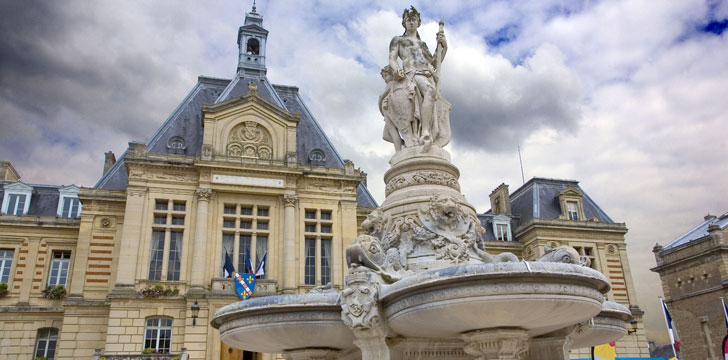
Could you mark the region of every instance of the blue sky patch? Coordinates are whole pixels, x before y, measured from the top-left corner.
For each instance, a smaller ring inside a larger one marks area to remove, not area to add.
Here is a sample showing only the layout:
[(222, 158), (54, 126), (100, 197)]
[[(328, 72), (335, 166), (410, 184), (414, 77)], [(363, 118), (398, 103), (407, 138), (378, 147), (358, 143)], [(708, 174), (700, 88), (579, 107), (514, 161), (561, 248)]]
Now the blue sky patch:
[(484, 38), (489, 47), (497, 47), (503, 44), (505, 44), (514, 40), (517, 38), (520, 32), (520, 26), (517, 24), (509, 24), (499, 29), (495, 32), (487, 35)]
[(721, 21), (712, 21), (705, 25), (700, 29), (702, 32), (711, 33), (718, 35), (721, 35), (725, 30), (727, 26), (728, 28), (728, 19), (724, 19)]

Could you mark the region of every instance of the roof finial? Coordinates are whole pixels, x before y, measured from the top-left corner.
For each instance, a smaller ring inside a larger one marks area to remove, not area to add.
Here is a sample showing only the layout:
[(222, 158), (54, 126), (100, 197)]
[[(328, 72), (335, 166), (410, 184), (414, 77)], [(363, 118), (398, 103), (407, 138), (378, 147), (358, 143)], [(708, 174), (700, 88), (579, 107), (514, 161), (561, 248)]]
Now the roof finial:
[(256, 13), (256, 0), (253, 0), (252, 11), (252, 13)]

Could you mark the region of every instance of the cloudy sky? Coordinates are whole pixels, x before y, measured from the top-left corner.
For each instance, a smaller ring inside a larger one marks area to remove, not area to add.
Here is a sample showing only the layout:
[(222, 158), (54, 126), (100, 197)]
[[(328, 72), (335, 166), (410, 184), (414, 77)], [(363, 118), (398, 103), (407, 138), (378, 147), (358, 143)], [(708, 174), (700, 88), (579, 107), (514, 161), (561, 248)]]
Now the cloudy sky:
[[(412, 1), (424, 16), (420, 34), (433, 50), (436, 22), (443, 19), (450, 48), (442, 72), (442, 95), (452, 103), (453, 141), (448, 148), (461, 172), (462, 191), (480, 212), (489, 209), (488, 193), (503, 181), (514, 190), (522, 183), (517, 148), (521, 148), (525, 175), (579, 180), (582, 187), (615, 221), (626, 222), (631, 263), (651, 337), (664, 342), (664, 327), (656, 302), (660, 294), (659, 278), (648, 270), (654, 263), (651, 246), (669, 242), (702, 220), (705, 213), (720, 214), (728, 210), (728, 99), (728, 19), (728, 1), (647, 1), (475, 1)], [(93, 186), (101, 174), (105, 150), (121, 155), (130, 140), (147, 140), (195, 83), (198, 75), (229, 78), (234, 75), (237, 59), (236, 34), (250, 6), (246, 1), (0, 1), (0, 158), (12, 161), (25, 182)], [(394, 148), (381, 140), (382, 119), (377, 110), (377, 98), (384, 86), (378, 71), (387, 63), (388, 40), (402, 32), (400, 15), (411, 1), (279, 1), (257, 3), (269, 33), (267, 54), (268, 76), (273, 83), (299, 86), (310, 108), (340, 152), (369, 174), (370, 189), (379, 202), (384, 198), (382, 177)]]

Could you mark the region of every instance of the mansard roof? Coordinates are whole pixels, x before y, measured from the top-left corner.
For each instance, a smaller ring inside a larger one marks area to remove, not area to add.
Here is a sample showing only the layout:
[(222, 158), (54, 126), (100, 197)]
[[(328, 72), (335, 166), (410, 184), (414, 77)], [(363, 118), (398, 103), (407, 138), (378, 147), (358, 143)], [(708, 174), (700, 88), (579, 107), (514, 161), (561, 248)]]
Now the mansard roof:
[(725, 229), (728, 225), (728, 211), (722, 215), (717, 217), (709, 215), (705, 217), (704, 221), (676, 239), (672, 241), (663, 247), (663, 250), (671, 249), (684, 244), (701, 239), (709, 235), (708, 230), (708, 226), (715, 224), (721, 229)]
[[(257, 95), (273, 105), (290, 113), (298, 113), (300, 117), (297, 132), (297, 153), (300, 163), (304, 166), (321, 166), (333, 168), (343, 168), (344, 161), (322, 129), (318, 122), (302, 100), (297, 87), (271, 84), (265, 76), (260, 73), (247, 74), (241, 70), (233, 80), (206, 77), (200, 76), (196, 85), (164, 122), (147, 143), (148, 153), (167, 154), (169, 142), (175, 139), (183, 139), (185, 147), (184, 155), (195, 156), (200, 153), (202, 142), (202, 104), (216, 104), (247, 95), (250, 81), (257, 83)], [(124, 162), (125, 152), (104, 176), (95, 184), (96, 188), (112, 190), (124, 190), (129, 182)], [(357, 199), (360, 206), (376, 207), (377, 203), (364, 185), (360, 183), (357, 189)]]
[(2, 208), (2, 201), (3, 201), (6, 189), (11, 189), (20, 185), (24, 188), (32, 189), (31, 202), (26, 215), (31, 216), (57, 216), (58, 203), (60, 200), (60, 195), (59, 190), (62, 188), (68, 188), (68, 186), (61, 186), (37, 184), (28, 184), (20, 182), (0, 181), (0, 208)]

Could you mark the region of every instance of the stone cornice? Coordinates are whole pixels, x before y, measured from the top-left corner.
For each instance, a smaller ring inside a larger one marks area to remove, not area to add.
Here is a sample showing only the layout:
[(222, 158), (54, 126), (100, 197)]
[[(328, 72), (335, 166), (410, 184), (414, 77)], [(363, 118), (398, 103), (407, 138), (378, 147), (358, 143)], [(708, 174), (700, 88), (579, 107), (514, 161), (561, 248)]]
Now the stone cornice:
[(295, 114), (284, 110), (255, 93), (249, 92), (244, 95), (215, 104), (203, 104), (202, 109), (202, 113), (217, 113), (237, 106), (243, 104), (258, 104), (265, 108), (265, 109), (274, 113), (283, 119), (297, 123), (300, 119), (300, 114), (296, 113)]
[[(662, 264), (650, 269), (651, 271), (659, 273), (669, 268), (675, 267), (690, 261), (699, 260), (713, 253), (718, 252), (728, 252), (728, 245), (718, 245), (707, 249), (673, 261), (664, 264), (664, 259), (663, 255), (667, 252), (673, 253), (678, 250), (683, 250), (684, 248), (680, 249), (676, 248), (667, 250), (667, 251), (658, 253), (658, 255), (663, 260), (663, 264)], [(706, 240), (700, 240), (700, 242), (704, 242)]]
[(528, 232), (535, 229), (561, 230), (572, 231), (592, 231), (613, 233), (622, 235), (626, 234), (628, 230), (625, 223), (608, 223), (588, 221), (580, 221), (557, 219), (543, 219), (535, 218), (519, 226), (514, 232), (515, 237), (519, 237)]
[(51, 227), (75, 229), (79, 228), (81, 220), (78, 218), (61, 218), (50, 216), (29, 216), (23, 215), (19, 216), (13, 215), (0, 215), (0, 225), (15, 226), (32, 226)]

